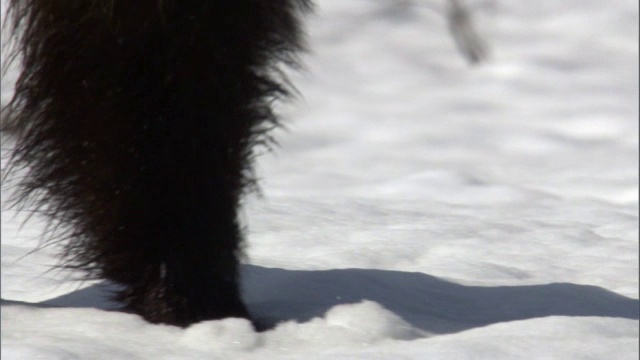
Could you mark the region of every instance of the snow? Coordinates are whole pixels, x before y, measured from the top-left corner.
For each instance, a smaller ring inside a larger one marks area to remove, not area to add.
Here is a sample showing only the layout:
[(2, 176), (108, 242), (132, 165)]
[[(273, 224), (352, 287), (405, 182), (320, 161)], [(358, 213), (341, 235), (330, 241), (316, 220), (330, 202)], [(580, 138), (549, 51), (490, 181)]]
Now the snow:
[[(288, 129), (278, 131), (279, 148), (259, 158), (263, 197), (253, 196), (246, 200), (243, 218), (248, 228), (247, 264), (243, 268), (246, 301), (261, 321), (278, 326), (258, 334), (242, 319), (203, 322), (185, 329), (149, 324), (134, 315), (110, 311), (109, 284), (73, 282), (71, 274), (49, 269), (57, 260), (54, 246), (37, 250), (43, 221), (35, 218), (21, 226), (27, 215), (2, 207), (2, 357), (8, 359), (535, 359), (637, 359), (639, 354), (638, 203), (638, 21), (638, 2), (624, 0), (470, 1), (478, 31), (491, 48), (489, 61), (471, 68), (459, 54), (446, 26), (444, 0), (318, 0), (317, 13), (307, 20), (311, 52), (306, 58), (307, 71), (291, 75), (301, 94), (301, 100), (281, 107)], [(16, 71), (3, 76), (2, 100), (8, 99)], [(3, 137), (3, 150), (12, 144)]]

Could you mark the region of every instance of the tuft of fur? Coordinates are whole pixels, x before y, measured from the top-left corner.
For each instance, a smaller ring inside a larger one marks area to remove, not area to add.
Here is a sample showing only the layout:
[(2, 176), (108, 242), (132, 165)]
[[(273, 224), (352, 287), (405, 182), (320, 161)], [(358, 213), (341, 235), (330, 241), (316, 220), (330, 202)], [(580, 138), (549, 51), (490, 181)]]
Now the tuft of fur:
[(9, 14), (23, 68), (15, 89), (15, 95), (4, 111), (17, 140), (8, 169), (25, 168), (27, 174), (19, 181), (15, 203), (46, 215), (51, 223), (49, 241), (64, 241), (64, 266), (83, 270), (90, 279), (107, 279), (121, 286), (115, 298), (150, 322), (184, 326), (202, 320), (250, 316), (239, 294), (238, 269), (243, 237), (238, 220), (239, 201), (256, 180), (252, 170), (255, 146), (270, 142), (268, 131), (279, 124), (271, 105), (291, 92), (281, 71), (281, 65), (298, 66), (297, 54), (304, 46), (299, 18), (311, 8), (310, 0), (10, 0)]

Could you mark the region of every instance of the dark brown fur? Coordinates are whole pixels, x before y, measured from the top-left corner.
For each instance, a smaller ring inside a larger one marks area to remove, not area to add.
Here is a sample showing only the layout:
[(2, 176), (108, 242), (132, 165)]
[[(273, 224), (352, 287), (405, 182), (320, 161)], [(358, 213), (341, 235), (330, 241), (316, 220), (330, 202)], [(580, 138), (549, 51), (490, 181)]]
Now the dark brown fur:
[(89, 278), (107, 279), (123, 287), (115, 296), (130, 310), (150, 321), (184, 326), (197, 321), (230, 317), (250, 317), (238, 291), (238, 265), (243, 241), (237, 211), (242, 194), (256, 181), (252, 171), (254, 146), (270, 141), (267, 132), (278, 124), (271, 103), (290, 93), (279, 68), (283, 64), (296, 66), (296, 55), (303, 45), (299, 18), (310, 6), (309, 0), (11, 0), (9, 13), (24, 65), (13, 99), (4, 112), (17, 138), (9, 170), (27, 166), (26, 176), (21, 180), (15, 201), (25, 207), (45, 213), (52, 225), (49, 241), (65, 240), (64, 257), (66, 266), (83, 270)]

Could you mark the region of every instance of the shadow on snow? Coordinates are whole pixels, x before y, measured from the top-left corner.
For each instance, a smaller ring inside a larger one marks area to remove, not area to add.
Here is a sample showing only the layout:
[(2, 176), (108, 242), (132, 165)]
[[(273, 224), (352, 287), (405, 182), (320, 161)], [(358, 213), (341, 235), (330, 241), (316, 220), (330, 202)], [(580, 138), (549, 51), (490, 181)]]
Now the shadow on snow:
[[(321, 317), (335, 305), (356, 303), (366, 300), (377, 302), (415, 327), (431, 333), (442, 334), (453, 333), (497, 323), (550, 316), (582, 316), (615, 317), (639, 320), (640, 301), (594, 286), (558, 283), (544, 285), (484, 287), (460, 285), (421, 273), (360, 269), (348, 269), (317, 271), (298, 271), (245, 265), (243, 269), (245, 298), (252, 313), (262, 322), (272, 326), (279, 322), (291, 320), (305, 322), (315, 317)], [(99, 284), (37, 304), (46, 307), (89, 307), (111, 310), (118, 306), (107, 299), (112, 286)], [(3, 299), (2, 305), (20, 304), (33, 305)]]

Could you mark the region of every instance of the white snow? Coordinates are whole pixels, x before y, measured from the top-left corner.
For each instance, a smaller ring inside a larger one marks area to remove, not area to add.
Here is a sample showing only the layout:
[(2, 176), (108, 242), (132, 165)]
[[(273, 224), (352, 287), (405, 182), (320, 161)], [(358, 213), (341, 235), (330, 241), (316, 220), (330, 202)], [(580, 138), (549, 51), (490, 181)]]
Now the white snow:
[[(306, 58), (307, 72), (292, 75), (303, 99), (282, 107), (288, 129), (277, 133), (281, 145), (274, 153), (261, 156), (258, 167), (264, 196), (247, 198), (244, 214), (249, 239), (244, 278), (245, 296), (252, 311), (263, 321), (280, 325), (264, 333), (255, 333), (244, 319), (203, 322), (185, 329), (149, 324), (134, 315), (111, 311), (107, 284), (73, 282), (70, 274), (48, 270), (57, 260), (53, 246), (34, 251), (43, 225), (37, 217), (20, 228), (27, 214), (2, 208), (2, 359), (604, 359), (638, 359), (638, 243), (638, 45), (639, 3), (630, 0), (470, 1), (478, 30), (492, 49), (489, 61), (471, 68), (457, 51), (446, 25), (445, 0), (319, 0), (316, 14), (307, 20), (311, 52)], [(2, 99), (10, 93), (15, 71), (3, 78)], [(3, 139), (3, 150), (12, 144)]]

